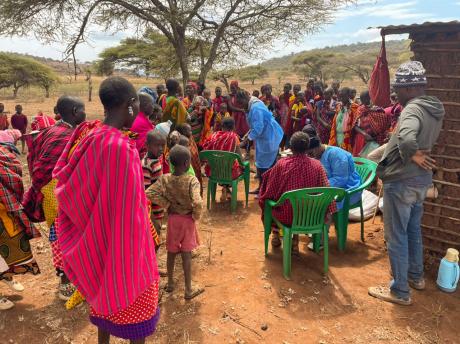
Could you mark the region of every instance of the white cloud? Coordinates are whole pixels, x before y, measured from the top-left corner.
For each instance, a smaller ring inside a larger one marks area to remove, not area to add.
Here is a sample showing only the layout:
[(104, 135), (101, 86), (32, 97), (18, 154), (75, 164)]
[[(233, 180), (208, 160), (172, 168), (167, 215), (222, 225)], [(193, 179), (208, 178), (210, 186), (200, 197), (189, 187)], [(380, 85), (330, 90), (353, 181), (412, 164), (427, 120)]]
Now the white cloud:
[(337, 20), (345, 19), (358, 16), (379, 17), (392, 18), (393, 20), (402, 19), (420, 19), (428, 17), (432, 14), (417, 12), (414, 10), (417, 6), (418, 1), (411, 1), (403, 3), (383, 4), (376, 2), (367, 1), (363, 3), (358, 2), (356, 5), (348, 6), (339, 10), (336, 16)]

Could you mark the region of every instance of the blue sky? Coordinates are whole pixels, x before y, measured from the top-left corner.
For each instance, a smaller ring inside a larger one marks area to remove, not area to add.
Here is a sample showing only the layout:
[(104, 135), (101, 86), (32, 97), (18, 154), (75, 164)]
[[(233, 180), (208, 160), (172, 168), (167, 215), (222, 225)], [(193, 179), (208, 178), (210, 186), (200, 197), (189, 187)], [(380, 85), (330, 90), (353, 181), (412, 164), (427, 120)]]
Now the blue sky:
[[(366, 29), (370, 27), (405, 24), (420, 23), (428, 21), (443, 21), (460, 20), (460, 0), (410, 0), (406, 1), (386, 0), (358, 0), (356, 5), (352, 5), (337, 10), (334, 23), (323, 28), (316, 34), (304, 37), (301, 42), (286, 45), (282, 40), (275, 42), (272, 50), (265, 54), (264, 58), (280, 56), (299, 51), (329, 46), (359, 42), (369, 42), (379, 40), (379, 29)], [(12, 38), (0, 37), (0, 50), (27, 53), (38, 56), (49, 57), (61, 60), (65, 44), (44, 44), (32, 37), (24, 38)], [(105, 48), (116, 45), (123, 38), (129, 36), (129, 33), (120, 32), (114, 35), (107, 33), (95, 32), (90, 35), (90, 44), (81, 45), (77, 51), (77, 58), (81, 61), (87, 61), (96, 59), (98, 54)], [(389, 39), (400, 39), (406, 36), (390, 36)]]

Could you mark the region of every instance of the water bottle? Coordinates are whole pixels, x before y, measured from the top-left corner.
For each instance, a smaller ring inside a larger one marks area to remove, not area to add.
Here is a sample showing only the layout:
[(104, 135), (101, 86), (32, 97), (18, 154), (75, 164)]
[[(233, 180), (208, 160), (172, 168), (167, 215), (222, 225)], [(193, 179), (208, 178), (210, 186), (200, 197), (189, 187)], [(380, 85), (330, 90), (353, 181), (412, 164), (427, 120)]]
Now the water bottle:
[(156, 125), (154, 131), (159, 133), (166, 137), (169, 135), (171, 127), (173, 123), (169, 120), (166, 122), (160, 123)]
[(459, 259), (459, 251), (453, 248), (448, 248), (446, 255), (441, 261), (438, 272), (437, 284), (440, 290), (450, 293), (455, 292), (459, 279), (460, 274), (459, 271), (459, 267), (458, 263)]

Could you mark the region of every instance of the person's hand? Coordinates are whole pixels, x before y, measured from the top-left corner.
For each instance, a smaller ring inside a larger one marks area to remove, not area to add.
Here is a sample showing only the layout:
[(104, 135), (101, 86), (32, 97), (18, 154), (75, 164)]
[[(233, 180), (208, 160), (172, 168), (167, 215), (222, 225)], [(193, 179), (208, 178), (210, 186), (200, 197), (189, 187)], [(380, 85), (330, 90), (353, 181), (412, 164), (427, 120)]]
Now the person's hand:
[(418, 149), (412, 158), (411, 157), (412, 161), (420, 167), (426, 170), (432, 170), (436, 168), (436, 161), (432, 158), (429, 155), (430, 151), (419, 150)]

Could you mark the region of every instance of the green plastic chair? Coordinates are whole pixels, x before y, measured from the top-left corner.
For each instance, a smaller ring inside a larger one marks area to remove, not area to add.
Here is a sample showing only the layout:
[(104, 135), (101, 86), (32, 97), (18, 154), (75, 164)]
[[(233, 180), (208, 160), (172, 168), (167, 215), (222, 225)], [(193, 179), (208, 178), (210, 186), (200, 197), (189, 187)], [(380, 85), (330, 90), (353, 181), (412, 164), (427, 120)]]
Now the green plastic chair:
[(363, 212), (362, 199), (353, 204), (350, 204), (350, 200), (353, 195), (368, 188), (375, 179), (376, 175), (377, 164), (374, 162), (367, 159), (355, 157), (354, 160), (356, 170), (360, 176), (362, 182), (360, 186), (354, 189), (346, 191), (346, 196), (345, 196), (342, 209), (335, 214), (334, 217), (335, 226), (337, 234), (339, 251), (345, 250), (347, 237), (347, 231), (349, 220), (349, 210), (360, 207), (361, 223), (361, 241), (364, 242), (364, 216)]
[[(245, 186), (246, 206), (248, 206), (250, 175), (250, 167), (249, 162), (245, 162), (238, 154), (230, 152), (224, 151), (209, 150), (200, 152), (199, 156), (201, 161), (207, 161), (210, 167), (211, 173), (208, 180), (207, 199), (207, 208), (210, 209), (211, 200), (215, 203), (216, 197), (217, 184), (232, 186), (231, 207), (231, 213), (235, 212), (237, 204), (237, 190), (238, 182), (242, 180), (244, 181)], [(235, 160), (237, 160), (239, 164), (243, 169), (243, 173), (238, 178), (234, 179), (232, 177), (232, 169)]]
[[(291, 191), (284, 193), (278, 201), (266, 200), (264, 210), (264, 231), (265, 255), (268, 255), (268, 244), (273, 221), (283, 232), (283, 273), (285, 278), (289, 281), (291, 274), (291, 262), (292, 236), (295, 234), (314, 234), (314, 249), (318, 254), (322, 235), (324, 239), (324, 272), (328, 273), (328, 232), (329, 226), (325, 224), (326, 213), (329, 206), (334, 200), (341, 200), (345, 195), (345, 190), (338, 188), (324, 187), (326, 188), (308, 188)], [(293, 210), (293, 218), (291, 227), (288, 227), (279, 222), (272, 214), (273, 208), (282, 205), (285, 201), (289, 201)]]

